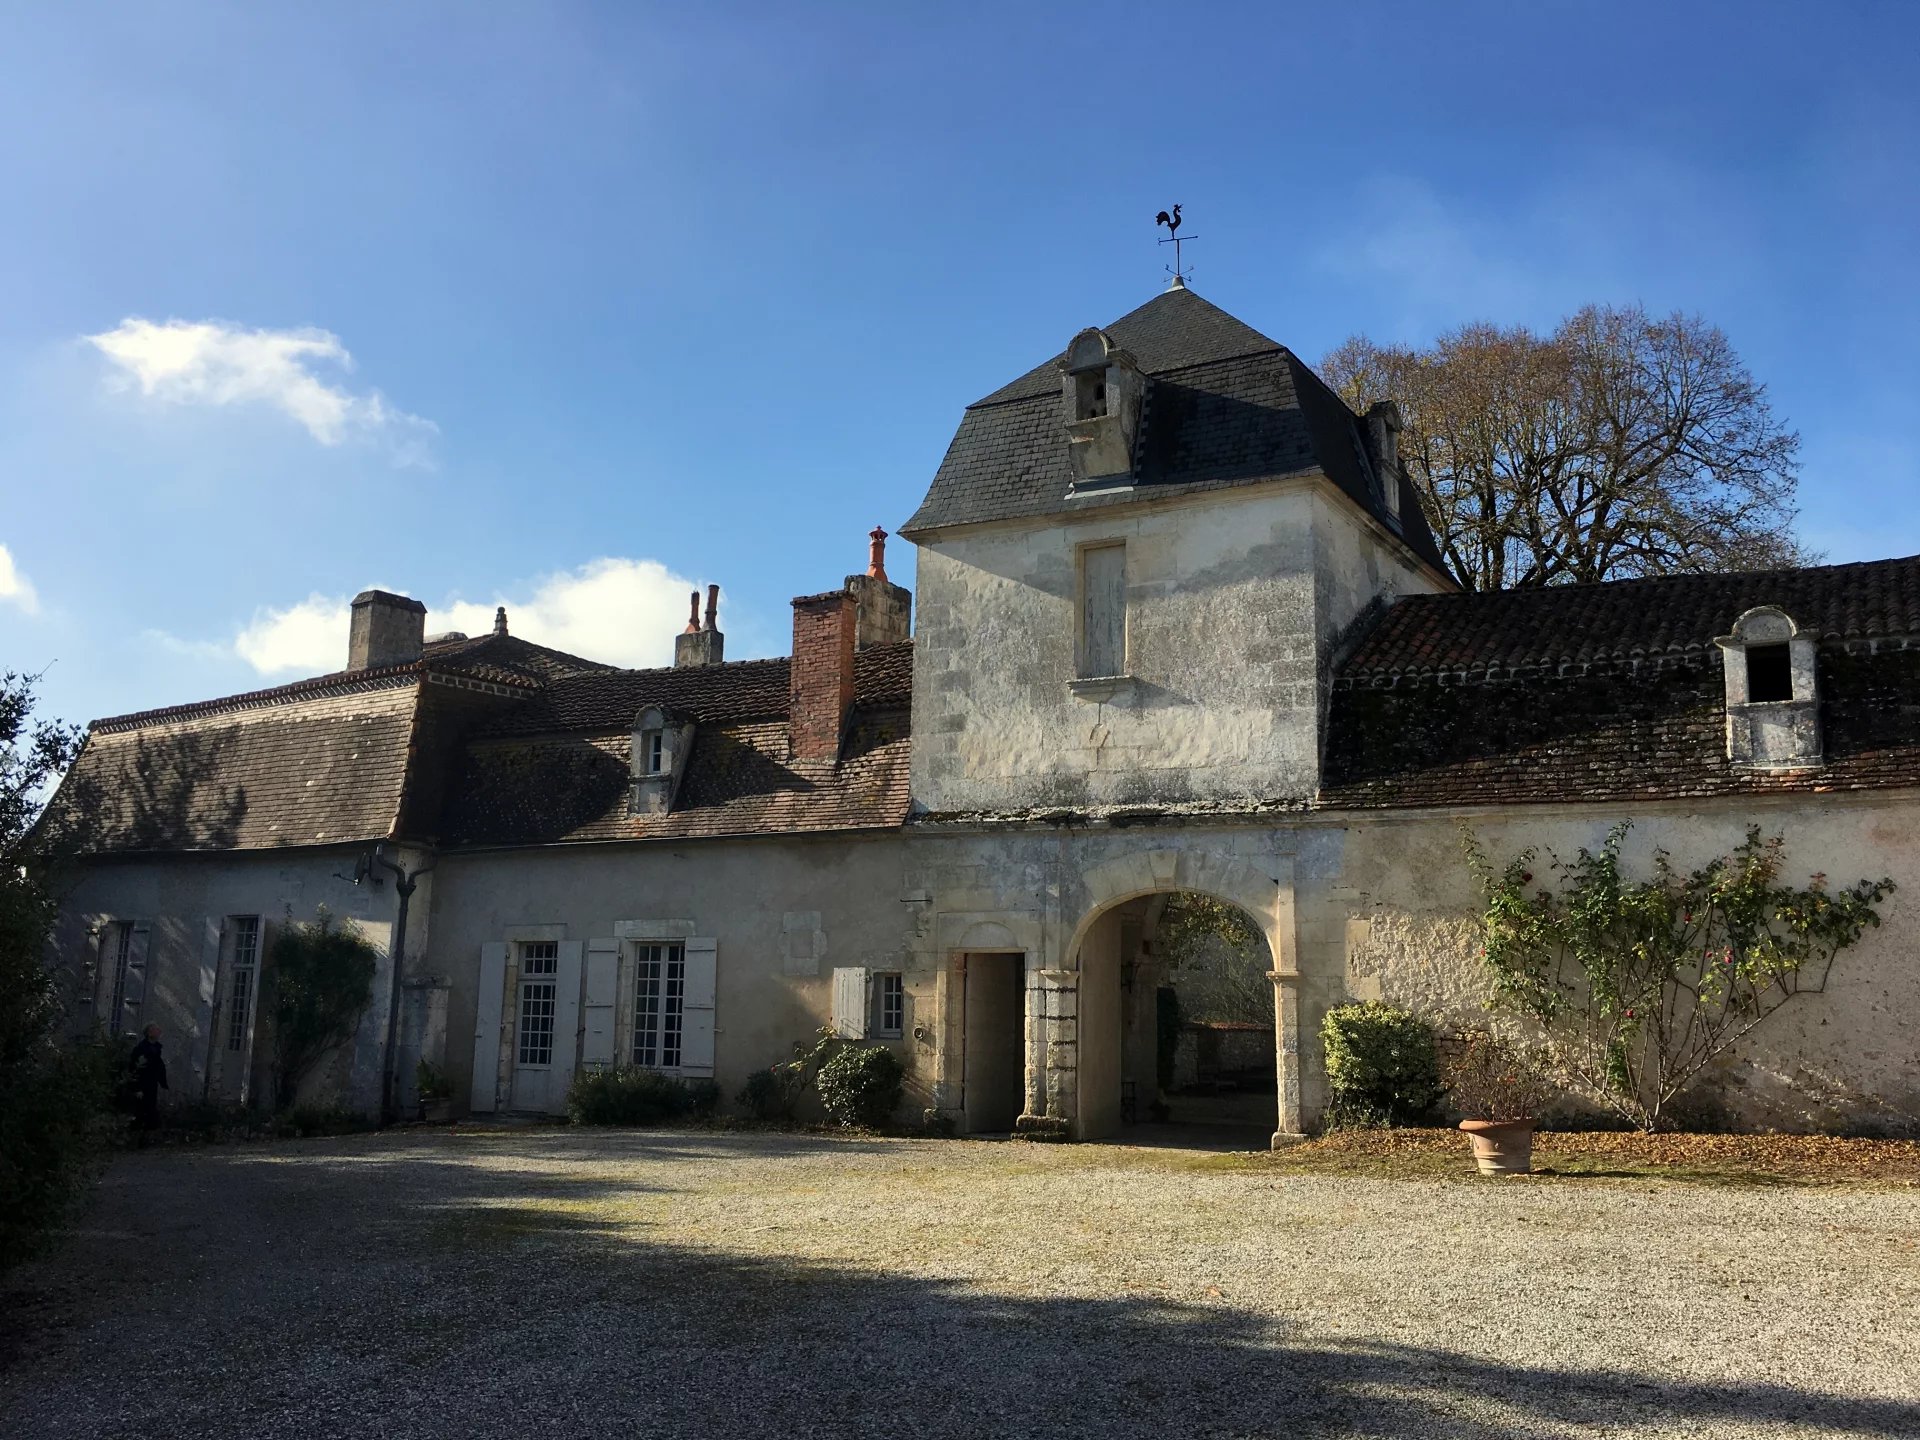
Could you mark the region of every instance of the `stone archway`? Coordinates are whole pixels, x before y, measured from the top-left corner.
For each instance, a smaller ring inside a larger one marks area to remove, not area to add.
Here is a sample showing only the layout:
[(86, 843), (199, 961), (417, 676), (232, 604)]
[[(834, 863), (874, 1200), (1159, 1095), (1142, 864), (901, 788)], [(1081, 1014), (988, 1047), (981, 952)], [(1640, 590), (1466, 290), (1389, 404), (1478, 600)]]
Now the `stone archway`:
[(1081, 954), (1090, 931), (1117, 907), (1144, 895), (1186, 890), (1232, 904), (1247, 914), (1262, 934), (1275, 967), (1269, 977), (1275, 986), (1276, 1142), (1301, 1133), (1299, 986), (1294, 919), (1292, 857), (1274, 857), (1272, 873), (1241, 858), (1202, 851), (1162, 847), (1115, 856), (1087, 868), (1079, 877), (1086, 901), (1062, 953), (1064, 965), (1036, 972), (1029, 994), (1029, 1091), (1021, 1128), (1052, 1133), (1085, 1134), (1080, 1115)]

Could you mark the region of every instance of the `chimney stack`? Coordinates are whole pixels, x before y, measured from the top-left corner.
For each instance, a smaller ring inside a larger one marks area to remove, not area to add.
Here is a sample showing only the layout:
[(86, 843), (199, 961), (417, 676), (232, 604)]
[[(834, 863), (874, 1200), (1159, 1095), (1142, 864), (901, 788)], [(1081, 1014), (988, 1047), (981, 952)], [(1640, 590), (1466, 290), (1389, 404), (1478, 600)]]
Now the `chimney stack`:
[(348, 672), (403, 665), (420, 660), (423, 653), (426, 606), (420, 601), (372, 588), (357, 595), (351, 603)]
[(846, 577), (845, 589), (854, 599), (856, 610), (856, 648), (863, 650), (874, 644), (892, 643), (907, 640), (911, 632), (911, 591), (888, 580), (883, 556), (888, 532), (877, 526), (870, 534), (869, 564), (865, 574)]
[(717, 612), (719, 585), (711, 583), (708, 587), (704, 628), (700, 619), (700, 598), (698, 590), (691, 592), (689, 621), (684, 631), (675, 638), (674, 668), (716, 665), (723, 663), (724, 637), (717, 627)]
[(854, 596), (846, 590), (796, 598), (793, 602), (793, 650), (790, 666), (789, 734), (791, 755), (796, 760), (835, 761), (838, 757), (845, 721), (854, 699), (854, 659), (857, 610)]

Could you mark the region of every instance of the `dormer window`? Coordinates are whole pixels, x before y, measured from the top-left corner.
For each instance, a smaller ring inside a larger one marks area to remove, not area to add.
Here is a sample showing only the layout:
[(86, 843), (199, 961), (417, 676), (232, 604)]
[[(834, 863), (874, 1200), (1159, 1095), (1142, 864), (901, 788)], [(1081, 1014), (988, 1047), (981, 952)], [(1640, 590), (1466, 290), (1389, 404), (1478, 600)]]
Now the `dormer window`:
[(1734, 623), (1731, 633), (1715, 640), (1723, 653), (1727, 755), (1734, 766), (1761, 769), (1795, 769), (1820, 764), (1822, 753), (1818, 719), (1817, 652), (1813, 641), (1782, 608), (1764, 605), (1743, 613)]
[(695, 728), (691, 718), (651, 705), (636, 715), (631, 734), (630, 814), (665, 814), (672, 809), (675, 793), (683, 775)]
[(1145, 394), (1145, 381), (1131, 355), (1113, 344), (1110, 337), (1096, 327), (1076, 334), (1060, 364), (1064, 385), (1066, 436), (1076, 485), (1096, 481), (1124, 482), (1130, 478)]

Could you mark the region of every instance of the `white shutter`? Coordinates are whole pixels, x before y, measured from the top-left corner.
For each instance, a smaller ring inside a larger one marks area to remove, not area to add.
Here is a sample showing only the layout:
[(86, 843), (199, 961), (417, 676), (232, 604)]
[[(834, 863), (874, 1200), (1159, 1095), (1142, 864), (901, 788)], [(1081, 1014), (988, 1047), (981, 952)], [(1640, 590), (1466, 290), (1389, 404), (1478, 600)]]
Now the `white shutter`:
[(595, 938), (586, 944), (583, 1002), (583, 1036), (580, 1059), (583, 1068), (601, 1068), (613, 1064), (615, 1056), (615, 1017), (619, 967), (619, 940), (612, 938)]
[(715, 1057), (714, 1017), (717, 976), (717, 939), (693, 937), (684, 942), (684, 977), (682, 1031), (681, 1075), (709, 1078), (713, 1074)]
[(216, 1059), (218, 1020), (221, 1007), (218, 1002), (223, 921), (217, 917), (209, 917), (204, 922), (203, 941), (199, 967), (197, 1026), (204, 1043), (188, 1053), (197, 1057), (193, 1062), (195, 1076), (203, 1093), (210, 1082)]
[(840, 967), (832, 970), (832, 1025), (836, 1035), (849, 1039), (865, 1038), (867, 1031), (867, 990), (868, 972), (865, 967)]
[(580, 1003), (584, 941), (558, 941), (552, 1066), (548, 1093), (550, 1113), (564, 1113), (567, 1093), (575, 1066), (580, 1015)]
[(500, 1063), (500, 1043), (507, 948), (506, 943), (492, 942), (481, 946), (472, 1067), (470, 1110), (475, 1113), (490, 1113), (496, 1110)]
[(150, 941), (149, 927), (136, 925), (131, 932), (128, 951), (122, 1017), (116, 1017), (116, 1025), (134, 1029), (142, 1028), (136, 1023), (143, 1012)]

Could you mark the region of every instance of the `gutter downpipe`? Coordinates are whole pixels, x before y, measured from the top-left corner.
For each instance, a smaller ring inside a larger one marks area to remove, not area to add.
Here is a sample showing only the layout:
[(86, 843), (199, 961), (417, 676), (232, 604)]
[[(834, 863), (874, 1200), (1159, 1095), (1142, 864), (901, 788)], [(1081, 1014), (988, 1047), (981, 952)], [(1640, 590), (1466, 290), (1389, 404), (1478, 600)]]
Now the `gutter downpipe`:
[(392, 1124), (398, 1117), (397, 1035), (409, 905), (419, 877), (433, 870), (437, 857), (409, 872), (385, 856), (383, 846), (376, 845), (372, 853), (372, 861), (393, 873), (399, 902), (390, 952), (392, 967), (388, 1017), (384, 1048), (382, 1118), (383, 1124)]

